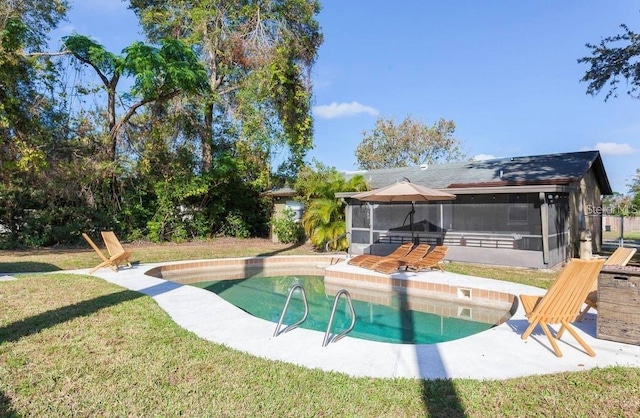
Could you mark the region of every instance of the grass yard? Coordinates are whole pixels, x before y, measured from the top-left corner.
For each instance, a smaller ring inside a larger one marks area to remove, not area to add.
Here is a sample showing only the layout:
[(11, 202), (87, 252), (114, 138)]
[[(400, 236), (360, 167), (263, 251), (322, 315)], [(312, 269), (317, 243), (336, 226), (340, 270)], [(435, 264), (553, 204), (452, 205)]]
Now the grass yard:
[[(640, 241), (640, 231), (624, 231), (623, 239), (627, 240), (631, 240)], [(605, 239), (614, 240), (618, 240), (620, 236), (620, 232), (610, 231), (604, 231), (603, 234), (603, 238)]]
[[(307, 369), (293, 365), (259, 358), (203, 340), (176, 325), (153, 299), (93, 277), (65, 274), (63, 270), (92, 267), (100, 261), (92, 250), (77, 248), (37, 251), (0, 253), (0, 271), (13, 273), (17, 280), (0, 281), (0, 417), (36, 416), (41, 417), (149, 416), (228, 417), (393, 417), (636, 416), (640, 416), (640, 369), (615, 367), (588, 371), (513, 379), (504, 381), (383, 379), (353, 378), (340, 374)], [(269, 254), (301, 254), (313, 252), (309, 246), (288, 247), (263, 240), (217, 240), (183, 245), (125, 245), (135, 251), (133, 261), (146, 262)], [(450, 263), (445, 266), (447, 270), (547, 287), (556, 273), (522, 269), (511, 269)]]

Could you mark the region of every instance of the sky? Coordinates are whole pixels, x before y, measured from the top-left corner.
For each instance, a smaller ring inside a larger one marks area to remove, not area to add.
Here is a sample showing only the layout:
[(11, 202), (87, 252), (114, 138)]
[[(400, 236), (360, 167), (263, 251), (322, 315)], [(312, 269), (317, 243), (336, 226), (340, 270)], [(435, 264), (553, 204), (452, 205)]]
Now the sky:
[[(640, 0), (541, 0), (537, 1), (475, 0), (420, 1), (344, 0), (321, 0), (322, 8), (318, 18), (324, 38), (312, 75), (313, 88), (314, 148), (308, 155), (328, 166), (347, 171), (357, 170), (355, 151), (365, 132), (374, 129), (377, 118), (392, 118), (398, 123), (409, 116), (431, 126), (441, 118), (455, 121), (455, 137), (460, 140), (467, 156), (482, 159), (595, 150), (600, 151), (611, 186), (615, 192), (626, 193), (640, 165), (640, 100), (627, 97), (623, 81), (618, 97), (604, 101), (606, 91), (594, 97), (586, 94), (587, 84), (580, 81), (588, 67), (576, 60), (590, 54), (585, 43), (597, 43), (604, 37), (621, 33), (621, 23), (640, 33)], [(59, 46), (60, 37), (76, 32), (94, 38), (112, 52), (118, 52), (135, 40), (143, 40), (135, 15), (127, 8), (128, 2), (119, 0), (72, 0), (69, 17), (51, 37), (52, 45)]]

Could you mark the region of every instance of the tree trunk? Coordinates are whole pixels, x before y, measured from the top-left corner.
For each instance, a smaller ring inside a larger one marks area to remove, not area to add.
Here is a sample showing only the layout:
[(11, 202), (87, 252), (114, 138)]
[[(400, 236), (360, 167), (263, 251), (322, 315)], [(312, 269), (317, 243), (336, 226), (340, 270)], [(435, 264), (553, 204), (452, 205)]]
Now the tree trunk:
[(204, 113), (205, 111), (204, 119), (205, 123), (201, 138), (202, 154), (202, 172), (207, 173), (211, 170), (212, 160), (212, 152), (213, 130), (213, 103), (208, 103), (205, 108)]
[(118, 77), (114, 77), (106, 86), (108, 98), (107, 109), (107, 115), (108, 129), (110, 142), (109, 157), (112, 162), (116, 162), (117, 142), (119, 129), (116, 128), (116, 88), (118, 80)]

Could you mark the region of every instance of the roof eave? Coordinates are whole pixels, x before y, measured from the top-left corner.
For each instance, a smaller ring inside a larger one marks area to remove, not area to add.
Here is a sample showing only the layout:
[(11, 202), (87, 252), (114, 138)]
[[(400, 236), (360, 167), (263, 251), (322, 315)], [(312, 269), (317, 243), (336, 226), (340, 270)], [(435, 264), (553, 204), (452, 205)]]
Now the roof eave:
[[(578, 190), (576, 186), (569, 184), (537, 184), (535, 185), (496, 185), (491, 187), (487, 186), (473, 185), (462, 186), (453, 188), (436, 189), (442, 191), (457, 195), (482, 194), (503, 194), (526, 193), (564, 193)], [(351, 198), (360, 192), (343, 192), (334, 194), (336, 198)]]

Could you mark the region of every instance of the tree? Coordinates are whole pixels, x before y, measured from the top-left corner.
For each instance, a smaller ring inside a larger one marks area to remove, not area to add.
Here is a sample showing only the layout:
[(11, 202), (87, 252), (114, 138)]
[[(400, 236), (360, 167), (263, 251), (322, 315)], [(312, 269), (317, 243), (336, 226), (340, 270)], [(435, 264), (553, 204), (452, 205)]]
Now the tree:
[(65, 17), (68, 6), (68, 0), (50, 0), (46, 1), (38, 0), (4, 0), (0, 5), (0, 59), (5, 52), (16, 50), (10, 45), (16, 45), (15, 30), (19, 28), (20, 36), (19, 43), (22, 48), (21, 52), (24, 56), (31, 52), (40, 52), (47, 42), (49, 31), (55, 28), (61, 20)]
[(633, 216), (640, 216), (640, 168), (638, 168), (629, 186), (631, 188), (629, 189), (631, 196), (631, 207), (633, 212)]
[(604, 196), (602, 200), (602, 214), (606, 216), (635, 216), (634, 213), (632, 200), (630, 196), (614, 192), (614, 195)]
[(0, 248), (21, 245), (42, 245), (50, 243), (58, 228), (48, 224), (48, 220), (60, 214), (62, 224), (70, 220), (64, 212), (71, 212), (71, 209), (62, 209), (56, 205), (66, 201), (65, 190), (70, 184), (51, 175), (57, 168), (55, 164), (64, 146), (57, 146), (62, 136), (60, 127), (63, 121), (60, 104), (53, 90), (58, 79), (58, 69), (47, 56), (40, 53), (46, 44), (48, 33), (65, 17), (67, 1), (13, 0), (0, 2), (0, 224), (9, 230), (8, 234), (0, 234)]
[(378, 118), (374, 129), (369, 132), (363, 131), (363, 139), (356, 149), (356, 156), (359, 168), (368, 170), (445, 162), (457, 161), (462, 159), (466, 156), (461, 150), (461, 142), (452, 136), (456, 128), (453, 121), (441, 119), (431, 127), (408, 116), (399, 125), (392, 119)]
[[(116, 151), (121, 128), (129, 121), (140, 107), (153, 103), (165, 102), (181, 94), (192, 94), (206, 90), (208, 85), (205, 70), (200, 65), (193, 51), (181, 41), (173, 39), (162, 39), (160, 48), (147, 45), (141, 42), (135, 42), (124, 50), (125, 55), (121, 56), (109, 52), (101, 45), (88, 37), (80, 35), (73, 35), (64, 38), (64, 48), (72, 54), (79, 62), (92, 68), (100, 78), (107, 95), (107, 124), (111, 146), (111, 159), (115, 160), (117, 156)], [(131, 76), (135, 80), (130, 92), (124, 96), (132, 101), (120, 119), (116, 114), (117, 88), (121, 76)]]
[[(72, 242), (90, 228), (113, 228), (127, 239), (150, 238), (178, 240), (221, 233), (265, 236), (271, 208), (261, 194), (272, 182), (271, 157), (281, 156), (289, 176), (296, 173), (312, 143), (310, 70), (322, 39), (316, 17), (320, 6), (315, 0), (166, 0), (134, 0), (130, 2), (150, 38), (144, 43), (138, 41), (120, 53), (112, 53), (88, 36), (76, 35), (65, 38), (63, 51), (44, 52), (48, 33), (65, 15), (67, 0), (0, 0), (0, 225), (11, 232), (0, 234), (0, 247), (49, 245)], [(78, 83), (72, 93), (66, 78), (61, 76), (66, 61), (58, 57), (66, 56), (79, 72), (86, 68), (97, 76), (97, 85)], [(134, 81), (132, 88), (122, 87), (125, 76)]]
[[(586, 47), (590, 49), (591, 55), (578, 59), (578, 63), (584, 63), (590, 66), (581, 80), (588, 83), (586, 94), (595, 95), (606, 89), (605, 101), (612, 97), (617, 97), (618, 86), (623, 78), (626, 82), (627, 88), (626, 94), (634, 98), (640, 98), (640, 34), (633, 32), (626, 24), (620, 24), (624, 33), (606, 37), (597, 44), (586, 43)], [(630, 185), (631, 200), (625, 206), (637, 214), (640, 210), (640, 169), (638, 169)]]
[(584, 63), (590, 66), (581, 80), (588, 83), (587, 94), (596, 95), (604, 88), (608, 88), (605, 101), (612, 97), (617, 97), (617, 90), (621, 79), (625, 79), (627, 83), (627, 94), (635, 98), (639, 98), (638, 91), (640, 84), (640, 40), (640, 35), (632, 31), (626, 25), (622, 24), (623, 33), (602, 39), (599, 44), (586, 43), (586, 47), (590, 49), (591, 55), (578, 59), (578, 63)]
[(332, 250), (341, 250), (348, 248), (348, 241), (346, 236), (345, 209), (345, 204), (334, 196), (336, 192), (354, 192), (365, 191), (369, 188), (363, 176), (359, 175), (353, 176), (348, 180), (333, 167), (328, 167), (316, 161), (314, 167), (305, 166), (301, 169), (295, 184), (295, 188), (302, 197), (301, 199), (305, 204), (305, 211), (302, 218), (302, 226), (314, 246), (322, 250), (328, 242)]
[(56, 103), (46, 95), (57, 75), (56, 69), (46, 57), (41, 60), (30, 53), (39, 53), (46, 44), (48, 31), (56, 27), (66, 12), (66, 1), (55, 0), (46, 2), (35, 0), (17, 0), (0, 3), (0, 162), (10, 163), (14, 162), (27, 168), (43, 160), (42, 143), (31, 143), (36, 138), (42, 138), (44, 131), (52, 126), (43, 126), (42, 122), (55, 120), (51, 113), (56, 111)]
[[(102, 84), (101, 88), (106, 96), (105, 121), (106, 133), (101, 136), (97, 134), (97, 142), (104, 152), (97, 154), (93, 162), (102, 168), (96, 171), (103, 176), (101, 180), (106, 187), (105, 200), (107, 209), (115, 218), (122, 210), (123, 193), (122, 189), (123, 179), (127, 174), (124, 162), (119, 160), (119, 149), (125, 141), (124, 129), (139, 111), (147, 107), (153, 107), (152, 114), (171, 100), (181, 95), (186, 97), (208, 89), (206, 73), (191, 48), (182, 41), (173, 39), (162, 39), (158, 47), (136, 42), (125, 48), (122, 55), (111, 53), (98, 43), (86, 36), (75, 34), (63, 39), (63, 50), (69, 53), (80, 65), (87, 66), (94, 70)], [(118, 92), (118, 85), (121, 79), (128, 76), (134, 80), (128, 92)], [(166, 193), (167, 188), (159, 184), (149, 185), (149, 190)], [(188, 188), (189, 181), (185, 180), (185, 184), (168, 189), (178, 194), (184, 188)], [(128, 148), (142, 150), (149, 148), (144, 144), (137, 144)], [(122, 114), (118, 114), (118, 103), (123, 107)], [(82, 85), (77, 90), (88, 91)], [(162, 200), (158, 199), (149, 201), (157, 203)]]
[[(209, 171), (217, 155), (231, 152), (246, 160), (254, 159), (251, 171), (270, 171), (271, 155), (283, 147), (289, 156), (283, 167), (295, 172), (312, 144), (311, 87), (309, 75), (322, 39), (318, 23), (314, 18), (321, 8), (317, 0), (284, 0), (262, 1), (236, 0), (199, 0), (188, 2), (173, 0), (159, 2), (155, 0), (131, 0), (131, 7), (139, 17), (145, 31), (151, 42), (167, 37), (182, 39), (194, 47), (207, 71), (211, 94), (200, 96), (202, 121), (198, 131), (201, 143), (203, 173)], [(219, 132), (233, 133), (222, 137)], [(221, 123), (233, 129), (220, 128)]]

